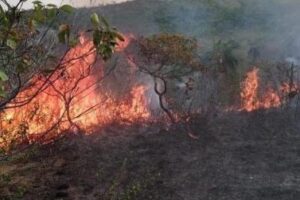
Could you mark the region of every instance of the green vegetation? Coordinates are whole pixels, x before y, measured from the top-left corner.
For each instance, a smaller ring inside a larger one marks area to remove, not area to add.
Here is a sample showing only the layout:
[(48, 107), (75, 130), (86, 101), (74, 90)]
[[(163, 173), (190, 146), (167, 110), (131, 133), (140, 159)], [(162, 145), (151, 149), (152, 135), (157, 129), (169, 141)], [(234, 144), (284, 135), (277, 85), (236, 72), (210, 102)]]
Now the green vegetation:
[[(72, 14), (73, 8), (69, 5), (63, 5), (59, 7), (52, 4), (44, 4), (40, 1), (33, 1), (33, 9), (29, 11), (22, 10), (22, 5), (26, 0), (19, 0), (15, 6), (6, 1), (2, 1), (3, 3), (0, 7), (0, 24), (1, 22), (0, 32), (0, 110), (5, 109), (8, 103), (10, 103), (23, 89), (27, 87), (32, 77), (42, 74), (50, 77), (59, 66), (62, 59), (60, 55), (66, 55), (61, 50), (62, 48), (66, 52), (77, 43), (77, 33), (73, 31), (70, 25), (66, 22), (58, 23), (59, 19), (66, 15)], [(105, 19), (94, 12), (90, 18), (93, 27), (86, 31), (92, 33), (93, 41), (98, 54), (105, 60), (111, 57), (118, 40), (123, 40), (122, 36), (119, 34), (115, 28), (111, 28)], [(17, 106), (27, 104), (24, 102)], [(52, 37), (57, 34), (58, 38)], [(62, 47), (59, 42), (64, 45)]]
[(142, 39), (140, 45), (142, 54), (149, 60), (156, 64), (167, 65), (171, 65), (192, 66), (195, 61), (197, 54), (197, 40), (193, 38), (188, 38), (183, 35), (175, 34), (159, 34), (146, 38)]

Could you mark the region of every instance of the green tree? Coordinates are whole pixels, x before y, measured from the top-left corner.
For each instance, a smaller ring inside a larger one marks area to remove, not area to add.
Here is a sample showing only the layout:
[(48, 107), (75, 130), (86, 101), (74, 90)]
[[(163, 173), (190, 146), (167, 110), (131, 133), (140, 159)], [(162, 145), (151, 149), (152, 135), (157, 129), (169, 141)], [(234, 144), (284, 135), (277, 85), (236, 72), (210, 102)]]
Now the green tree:
[[(28, 87), (33, 76), (40, 74), (47, 77), (51, 77), (55, 71), (61, 67), (60, 65), (67, 53), (77, 42), (78, 33), (74, 32), (68, 23), (62, 23), (58, 24), (59, 19), (63, 18), (64, 15), (71, 14), (74, 9), (69, 5), (63, 5), (59, 7), (53, 4), (45, 4), (40, 1), (33, 1), (33, 10), (23, 11), (22, 6), (28, 0), (19, 0), (14, 6), (6, 0), (0, 0), (0, 86), (0, 111), (6, 109), (11, 101), (14, 100), (21, 91)], [(85, 31), (86, 34), (90, 34), (93, 39), (95, 49), (91, 49), (91, 51), (96, 51), (99, 56), (105, 60), (110, 59), (118, 40), (124, 40), (115, 28), (111, 28), (105, 19), (94, 12), (90, 17), (91, 23), (91, 28)], [(31, 95), (33, 96), (19, 102), (13, 102), (17, 106), (21, 106), (31, 101), (35, 95)]]
[(184, 35), (163, 33), (144, 38), (141, 38), (138, 42), (142, 60), (132, 60), (142, 72), (147, 74), (153, 78), (155, 92), (159, 99), (159, 106), (167, 115), (172, 122), (176, 122), (175, 110), (171, 108), (171, 104), (174, 104), (170, 97), (169, 89), (174, 90), (174, 85), (173, 83), (181, 79), (185, 76), (191, 74), (196, 71), (200, 71), (204, 69), (198, 58), (198, 44), (196, 39), (183, 36)]

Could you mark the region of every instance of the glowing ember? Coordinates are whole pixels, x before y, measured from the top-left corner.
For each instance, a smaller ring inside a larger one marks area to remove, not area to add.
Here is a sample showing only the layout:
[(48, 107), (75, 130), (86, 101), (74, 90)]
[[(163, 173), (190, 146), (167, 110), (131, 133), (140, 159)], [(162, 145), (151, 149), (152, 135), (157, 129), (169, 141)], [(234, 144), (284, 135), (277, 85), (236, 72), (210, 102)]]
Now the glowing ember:
[[(33, 95), (39, 90), (38, 95), (29, 103), (23, 106), (9, 109), (1, 113), (0, 132), (0, 147), (6, 146), (15, 141), (24, 141), (31, 142), (39, 139), (43, 140), (48, 140), (59, 135), (63, 131), (76, 126), (88, 133), (96, 128), (102, 127), (114, 122), (131, 122), (143, 120), (144, 121), (150, 119), (150, 113), (145, 95), (147, 88), (141, 85), (134, 86), (131, 90), (121, 101), (116, 99), (110, 94), (100, 89), (101, 81), (103, 77), (103, 66), (95, 68), (91, 66), (96, 62), (96, 56), (91, 42), (81, 37), (80, 43), (68, 53), (63, 62), (62, 67), (53, 74), (49, 80), (45, 77), (41, 75), (35, 77), (31, 80), (32, 86), (20, 93), (12, 104), (25, 100)], [(119, 50), (123, 50), (129, 44), (122, 44)]]

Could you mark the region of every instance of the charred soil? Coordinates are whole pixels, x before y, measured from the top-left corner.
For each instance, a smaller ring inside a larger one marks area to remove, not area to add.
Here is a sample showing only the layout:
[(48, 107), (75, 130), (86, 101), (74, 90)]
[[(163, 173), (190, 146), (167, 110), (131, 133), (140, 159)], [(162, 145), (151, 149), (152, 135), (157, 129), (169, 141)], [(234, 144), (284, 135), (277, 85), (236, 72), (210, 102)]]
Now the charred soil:
[(300, 198), (300, 148), (299, 121), (294, 114), (277, 110), (273, 111), (257, 111), (250, 113), (228, 113), (220, 115), (204, 123), (194, 124), (193, 128), (200, 138), (192, 140), (180, 125), (166, 129), (156, 125), (121, 125), (113, 124), (95, 134), (87, 136), (77, 136), (71, 135), (53, 144), (29, 149), (0, 163), (0, 199), (46, 199), (62, 199), (145, 200), (149, 199), (180, 200), (205, 200), (209, 199), (216, 200), (295, 200)]

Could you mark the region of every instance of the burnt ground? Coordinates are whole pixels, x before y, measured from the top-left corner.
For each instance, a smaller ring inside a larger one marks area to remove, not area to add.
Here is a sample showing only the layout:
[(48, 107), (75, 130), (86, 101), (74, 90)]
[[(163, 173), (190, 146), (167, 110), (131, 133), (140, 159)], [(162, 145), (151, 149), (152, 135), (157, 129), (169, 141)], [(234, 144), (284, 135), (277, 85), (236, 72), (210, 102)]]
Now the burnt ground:
[(300, 199), (300, 126), (294, 115), (289, 115), (279, 111), (261, 111), (252, 113), (228, 113), (203, 122), (194, 122), (193, 126), (199, 136), (198, 140), (192, 139), (178, 126), (167, 130), (155, 125), (112, 125), (98, 133), (88, 136), (70, 136), (53, 144), (40, 147), (33, 147), (25, 152), (0, 163), (0, 199), (24, 199), (28, 200), (61, 199), (138, 200), (274, 200), (295, 200)]

